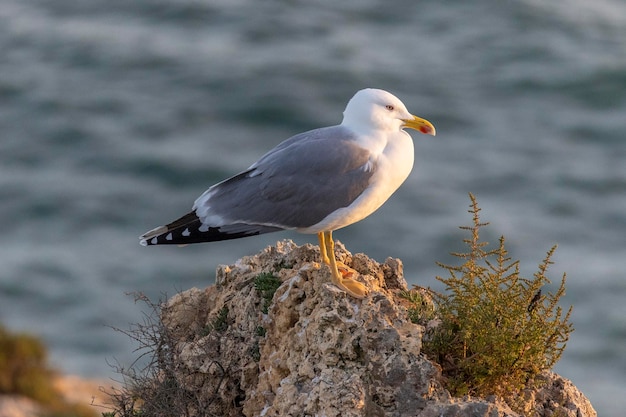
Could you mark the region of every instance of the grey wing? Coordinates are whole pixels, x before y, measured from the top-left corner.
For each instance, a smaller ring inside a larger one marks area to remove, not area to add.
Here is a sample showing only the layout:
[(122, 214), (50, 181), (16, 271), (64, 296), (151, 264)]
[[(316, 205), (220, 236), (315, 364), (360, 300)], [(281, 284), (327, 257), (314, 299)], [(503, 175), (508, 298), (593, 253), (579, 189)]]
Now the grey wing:
[(348, 206), (367, 188), (374, 169), (369, 152), (356, 144), (353, 133), (340, 126), (314, 130), (292, 137), (269, 152), (247, 170), (212, 187), (195, 201), (194, 211), (204, 224), (218, 226), (236, 223), (269, 226), (290, 229), (309, 227), (319, 222), (335, 210)]

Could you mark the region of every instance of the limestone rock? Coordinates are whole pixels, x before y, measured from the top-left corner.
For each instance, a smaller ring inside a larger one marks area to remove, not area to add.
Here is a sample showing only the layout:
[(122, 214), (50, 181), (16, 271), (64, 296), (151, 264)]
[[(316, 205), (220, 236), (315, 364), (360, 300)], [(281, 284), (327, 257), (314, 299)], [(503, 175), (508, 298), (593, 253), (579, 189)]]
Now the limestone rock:
[[(359, 279), (369, 287), (371, 293), (363, 300), (354, 299), (331, 284), (329, 268), (321, 264), (318, 247), (310, 245), (298, 246), (290, 241), (282, 241), (255, 256), (245, 257), (232, 266), (219, 266), (215, 285), (204, 290), (192, 289), (174, 296), (162, 309), (162, 320), (173, 345), (173, 376), (178, 386), (195, 396), (188, 415), (257, 416), (395, 416), (518, 416), (509, 407), (495, 399), (452, 398), (442, 385), (440, 367), (421, 354), (422, 327), (411, 322), (399, 294), (406, 286), (400, 260), (388, 258), (382, 265), (361, 254), (352, 255), (337, 243), (338, 259), (360, 272)], [(546, 388), (528, 395), (529, 415), (542, 416), (560, 415), (592, 417), (596, 415), (586, 398), (568, 381), (549, 373), (550, 382)], [(255, 288), (255, 280), (263, 273), (270, 273), (280, 279), (280, 285), (274, 294), (266, 314), (262, 313), (263, 293)]]

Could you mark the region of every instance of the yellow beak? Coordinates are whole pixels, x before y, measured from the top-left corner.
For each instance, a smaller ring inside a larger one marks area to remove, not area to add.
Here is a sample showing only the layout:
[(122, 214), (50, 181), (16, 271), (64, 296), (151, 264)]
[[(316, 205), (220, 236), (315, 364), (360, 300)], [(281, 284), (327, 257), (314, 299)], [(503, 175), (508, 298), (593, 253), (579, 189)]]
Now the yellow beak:
[(404, 128), (409, 128), (417, 130), (424, 134), (435, 136), (436, 134), (436, 130), (434, 126), (428, 121), (419, 117), (412, 115), (412, 119), (403, 119), (404, 124), (401, 126)]

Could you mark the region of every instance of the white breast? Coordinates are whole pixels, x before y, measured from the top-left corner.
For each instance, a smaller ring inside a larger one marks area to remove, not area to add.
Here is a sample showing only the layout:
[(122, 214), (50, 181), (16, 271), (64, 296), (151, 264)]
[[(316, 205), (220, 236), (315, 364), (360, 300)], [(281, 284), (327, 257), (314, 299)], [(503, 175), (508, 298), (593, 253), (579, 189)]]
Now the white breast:
[(377, 146), (380, 142), (374, 139), (367, 148), (374, 150), (371, 157), (375, 160), (376, 171), (372, 176), (369, 187), (349, 206), (335, 211), (327, 216), (317, 224), (306, 228), (296, 229), (301, 233), (311, 234), (339, 229), (364, 219), (378, 209), (400, 186), (406, 179), (412, 170), (414, 159), (414, 151), (411, 137), (403, 130), (391, 135), (386, 135), (386, 146)]

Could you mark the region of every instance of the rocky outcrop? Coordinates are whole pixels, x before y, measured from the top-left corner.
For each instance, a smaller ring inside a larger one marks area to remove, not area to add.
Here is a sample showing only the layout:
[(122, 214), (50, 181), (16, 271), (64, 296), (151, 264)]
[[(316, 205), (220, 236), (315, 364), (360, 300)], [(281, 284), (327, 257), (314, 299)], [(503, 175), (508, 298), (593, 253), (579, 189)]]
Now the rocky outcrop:
[[(202, 290), (192, 289), (174, 296), (161, 309), (161, 320), (169, 340), (170, 353), (159, 360), (166, 369), (163, 373), (193, 398), (187, 410), (190, 415), (253, 416), (420, 416), (518, 416), (508, 406), (495, 398), (452, 398), (443, 386), (440, 368), (421, 353), (422, 327), (411, 322), (407, 316), (405, 300), (398, 294), (407, 287), (400, 260), (388, 258), (382, 265), (361, 254), (352, 255), (337, 244), (338, 259), (358, 271), (371, 293), (363, 300), (354, 299), (332, 285), (328, 268), (319, 264), (319, 249), (314, 245), (297, 246), (289, 240), (267, 248), (257, 255), (243, 258), (233, 265), (218, 267), (215, 285)], [(544, 389), (527, 393), (525, 407), (528, 416), (596, 416), (595, 412), (586, 398), (568, 381), (554, 374), (544, 374)], [(262, 280), (272, 276), (278, 278), (275, 292), (264, 290)]]

